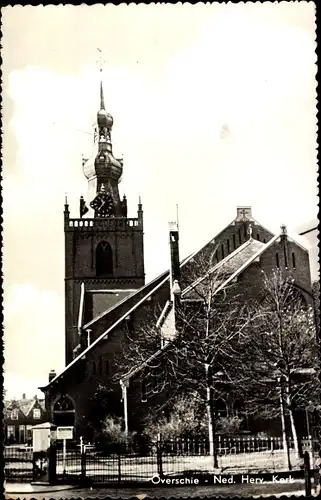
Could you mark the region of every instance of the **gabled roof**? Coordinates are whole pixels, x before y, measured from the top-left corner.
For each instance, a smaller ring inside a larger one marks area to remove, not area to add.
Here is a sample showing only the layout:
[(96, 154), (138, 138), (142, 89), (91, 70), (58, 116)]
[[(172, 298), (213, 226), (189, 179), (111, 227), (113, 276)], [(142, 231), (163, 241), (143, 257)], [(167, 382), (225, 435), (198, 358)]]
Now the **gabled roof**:
[(267, 244), (251, 238), (244, 243), (222, 260), (214, 265), (205, 275), (197, 279), (190, 285), (183, 290), (182, 295), (182, 299), (192, 298), (191, 297), (194, 291), (194, 296), (199, 292), (205, 279), (215, 273), (216, 284), (216, 288), (226, 281), (226, 279), (234, 273), (255, 254), (259, 251), (265, 248)]
[(17, 400), (5, 401), (4, 405), (5, 413), (8, 415), (13, 409), (17, 409), (20, 410), (25, 417), (29, 417), (28, 416), (35, 405), (36, 405), (37, 402), (42, 410), (45, 410), (44, 401), (45, 400), (36, 398), (30, 399), (22, 398), (24, 399)]

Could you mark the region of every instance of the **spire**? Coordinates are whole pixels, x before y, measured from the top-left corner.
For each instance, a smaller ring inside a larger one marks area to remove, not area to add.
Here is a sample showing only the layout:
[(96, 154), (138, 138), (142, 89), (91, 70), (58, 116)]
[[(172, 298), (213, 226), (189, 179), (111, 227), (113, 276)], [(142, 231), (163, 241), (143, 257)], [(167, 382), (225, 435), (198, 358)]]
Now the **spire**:
[(100, 80), (100, 108), (101, 110), (105, 110), (104, 94), (103, 90), (102, 75), (102, 68), (100, 68), (100, 75), (101, 73)]
[(98, 48), (100, 55), (98, 63), (99, 63), (100, 79), (100, 108), (97, 115), (97, 122), (99, 130), (99, 136), (104, 138), (105, 141), (109, 142), (111, 147), (110, 135), (110, 131), (112, 127), (113, 123), (113, 118), (110, 114), (106, 112), (105, 106), (103, 86), (102, 78), (103, 68), (103, 64), (102, 51)]

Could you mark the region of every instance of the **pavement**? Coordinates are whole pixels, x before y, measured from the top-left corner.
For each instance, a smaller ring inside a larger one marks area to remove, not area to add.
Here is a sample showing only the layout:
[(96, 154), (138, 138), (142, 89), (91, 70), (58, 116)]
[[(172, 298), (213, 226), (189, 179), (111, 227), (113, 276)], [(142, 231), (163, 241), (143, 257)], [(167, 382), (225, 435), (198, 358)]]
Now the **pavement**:
[(162, 498), (178, 497), (176, 498), (207, 496), (233, 497), (234, 496), (254, 497), (283, 496), (300, 496), (305, 495), (304, 480), (296, 480), (291, 483), (275, 483), (267, 482), (263, 484), (193, 485), (185, 486), (173, 486), (133, 487), (98, 487), (81, 488), (69, 485), (61, 485), (53, 486), (5, 483), (5, 497), (7, 500), (12, 499), (28, 500), (34, 499), (38, 500), (47, 499), (87, 498), (131, 498), (135, 497), (141, 500), (147, 498), (164, 497)]

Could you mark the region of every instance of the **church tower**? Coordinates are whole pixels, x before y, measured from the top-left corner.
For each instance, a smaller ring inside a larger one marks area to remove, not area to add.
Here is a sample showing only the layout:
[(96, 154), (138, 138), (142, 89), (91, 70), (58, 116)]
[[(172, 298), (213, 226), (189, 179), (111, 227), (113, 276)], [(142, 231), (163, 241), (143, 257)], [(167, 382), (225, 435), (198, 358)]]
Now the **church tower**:
[[(100, 85), (100, 108), (97, 114), (97, 123), (94, 136), (93, 153), (89, 159), (83, 159), (83, 170), (88, 182), (87, 198), (80, 197), (79, 216), (75, 218), (71, 217), (67, 200), (65, 201), (64, 220), (65, 244), (65, 360), (67, 365), (78, 355), (79, 337), (79, 315), (86, 290), (100, 295), (100, 302), (104, 301), (104, 292), (113, 294), (113, 305), (125, 295), (145, 284), (143, 242), (143, 212), (141, 199), (138, 204), (137, 215), (134, 219), (127, 216), (127, 201), (125, 195), (121, 200), (118, 187), (123, 171), (123, 160), (114, 158), (111, 137), (113, 118), (105, 109), (102, 79)], [(110, 305), (107, 299), (102, 306), (107, 310)]]

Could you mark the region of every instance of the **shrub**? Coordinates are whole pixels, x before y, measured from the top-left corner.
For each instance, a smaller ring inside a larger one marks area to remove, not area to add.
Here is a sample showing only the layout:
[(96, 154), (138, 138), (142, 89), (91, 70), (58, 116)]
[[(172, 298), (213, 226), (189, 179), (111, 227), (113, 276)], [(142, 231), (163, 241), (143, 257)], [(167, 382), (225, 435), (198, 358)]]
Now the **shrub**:
[(232, 416), (228, 417), (220, 417), (217, 422), (217, 432), (220, 434), (237, 434), (239, 431), (243, 420), (240, 418), (236, 416)]
[(130, 433), (126, 436), (123, 426), (123, 421), (120, 417), (107, 416), (104, 420), (100, 431), (96, 436), (96, 446), (98, 450), (104, 451), (108, 451), (111, 453), (119, 451), (123, 449), (127, 449), (133, 442), (134, 436), (135, 438), (135, 433)]
[(145, 425), (143, 435), (154, 441), (158, 434), (160, 434), (163, 440), (189, 437), (203, 434), (206, 430), (206, 424), (204, 420), (204, 414), (200, 410), (199, 402), (197, 401), (196, 397), (190, 396), (189, 398), (181, 397), (176, 400), (167, 418), (164, 415), (155, 420), (154, 416), (150, 416)]

